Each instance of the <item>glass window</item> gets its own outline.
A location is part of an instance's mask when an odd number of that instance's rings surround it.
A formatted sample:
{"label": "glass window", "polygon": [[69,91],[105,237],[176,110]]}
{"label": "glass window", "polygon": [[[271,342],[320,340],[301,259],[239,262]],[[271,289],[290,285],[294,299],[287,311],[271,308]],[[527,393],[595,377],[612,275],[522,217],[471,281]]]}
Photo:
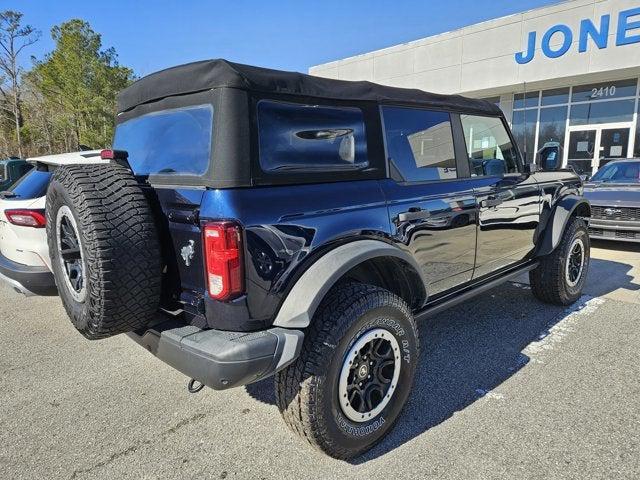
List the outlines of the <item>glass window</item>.
{"label": "glass window", "polygon": [[616,162],[608,163],[595,174],[591,180],[593,182],[624,183],[630,183],[635,184],[640,183],[640,162]]}
{"label": "glass window", "polygon": [[16,199],[30,199],[43,197],[46,193],[50,180],[52,176],[52,172],[46,171],[41,171],[33,169],[19,180],[13,186],[10,190]]}
{"label": "glass window", "polygon": [[539,105],[539,91],[533,92],[527,92],[525,97],[525,94],[514,94],[514,108],[517,109],[536,107]]}
{"label": "glass window", "polygon": [[514,137],[522,152],[526,152],[526,159],[527,163],[532,163],[535,156],[535,135],[538,112],[537,108],[532,110],[513,111],[513,116],[512,129]]}
{"label": "glass window", "polygon": [[564,106],[562,107],[556,107],[544,108],[540,110],[540,117],[539,132],[537,148],[539,150],[543,148],[548,142],[558,142],[562,148],[564,144],[568,106]]}
{"label": "glass window", "polygon": [[395,166],[407,181],[426,181],[448,179],[453,179],[457,177],[456,165],[450,116],[448,113],[411,108],[393,107],[383,107],[383,114],[388,155]]}
{"label": "glass window", "polygon": [[633,120],[633,114],[635,106],[635,100],[631,99],[627,100],[621,100],[606,102],[593,102],[584,104],[572,105],[570,125],[581,125],[605,123],[620,122],[628,122]]}
{"label": "glass window", "polygon": [[638,107],[638,112],[636,130],[635,136],[634,153],[634,157],[636,157],[640,158],[640,103]]}
{"label": "glass window", "polygon": [[518,172],[517,151],[510,138],[507,131],[500,118],[466,115],[460,115],[467,147],[471,176],[492,176]]}
{"label": "glass window", "polygon": [[259,151],[261,168],[266,172],[276,173],[298,171],[344,171],[361,169],[368,167],[366,138],[363,112],[359,108],[310,105],[263,100],[258,103]]}
{"label": "glass window", "polygon": [[541,102],[542,106],[554,105],[565,104],[569,102],[569,88],[561,88],[557,89],[547,90],[542,92],[542,97]]}
{"label": "glass window", "polygon": [[211,154],[211,143],[213,123],[213,108],[210,104],[190,107],[171,109],[151,113],[120,123],[116,128],[113,148],[128,151],[128,160],[134,172],[139,175],[162,174],[172,175],[187,174],[202,175],[207,171]]}
{"label": "glass window", "polygon": [[590,101],[597,100],[602,100],[626,97],[632,97],[636,95],[637,79],[630,79],[621,81],[577,86],[573,87],[572,102]]}

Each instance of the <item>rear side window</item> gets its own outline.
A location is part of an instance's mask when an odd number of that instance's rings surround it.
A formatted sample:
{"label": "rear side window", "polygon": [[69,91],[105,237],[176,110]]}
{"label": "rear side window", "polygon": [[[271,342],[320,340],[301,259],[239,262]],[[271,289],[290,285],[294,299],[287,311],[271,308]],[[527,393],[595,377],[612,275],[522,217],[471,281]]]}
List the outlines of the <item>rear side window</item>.
{"label": "rear side window", "polygon": [[457,178],[456,163],[451,122],[449,113],[412,108],[396,107],[383,107],[383,113],[387,150],[391,161],[407,181],[431,181]]}
{"label": "rear side window", "polygon": [[344,107],[309,105],[266,100],[260,100],[257,106],[260,166],[264,172],[273,173],[302,172],[334,172],[360,170],[368,167],[367,146],[363,111],[354,107]]}
{"label": "rear side window", "polygon": [[41,171],[33,169],[24,176],[9,190],[14,194],[14,198],[19,199],[26,199],[39,198],[45,196],[52,173],[48,171]]}
{"label": "rear side window", "polygon": [[213,107],[209,104],[181,108],[164,110],[147,114],[125,121],[116,127],[113,149],[128,151],[128,160],[134,172],[139,175],[151,175],[155,174],[170,175],[202,175],[207,172],[211,155],[211,144],[213,125]]}
{"label": "rear side window", "polygon": [[498,176],[511,173],[519,172],[518,165],[517,152],[501,119],[497,117],[491,117],[467,115],[460,115],[466,143],[470,168],[471,176]]}

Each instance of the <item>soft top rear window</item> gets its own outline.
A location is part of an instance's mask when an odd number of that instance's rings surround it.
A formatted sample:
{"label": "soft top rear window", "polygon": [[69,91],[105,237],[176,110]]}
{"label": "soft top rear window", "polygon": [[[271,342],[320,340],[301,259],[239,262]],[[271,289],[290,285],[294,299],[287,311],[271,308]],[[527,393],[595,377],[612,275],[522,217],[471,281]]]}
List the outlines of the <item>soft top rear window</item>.
{"label": "soft top rear window", "polygon": [[49,182],[52,176],[52,172],[32,169],[12,186],[9,190],[13,195],[6,198],[10,199],[13,198],[22,200],[27,199],[35,199],[45,196]]}
{"label": "soft top rear window", "polygon": [[128,159],[134,173],[138,175],[202,175],[207,172],[211,156],[211,145],[213,130],[213,106],[208,104],[171,109],[150,113],[125,121],[116,127],[113,148],[119,150],[126,150],[129,154]]}

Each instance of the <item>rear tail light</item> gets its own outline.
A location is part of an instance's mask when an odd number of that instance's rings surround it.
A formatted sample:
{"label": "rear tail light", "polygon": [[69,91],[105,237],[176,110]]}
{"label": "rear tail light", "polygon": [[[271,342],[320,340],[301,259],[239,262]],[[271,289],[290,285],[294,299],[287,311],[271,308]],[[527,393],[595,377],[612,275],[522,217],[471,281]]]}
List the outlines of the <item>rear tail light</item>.
{"label": "rear tail light", "polygon": [[206,266],[207,284],[210,297],[219,301],[230,300],[242,294],[244,289],[242,242],[242,232],[240,226],[231,222],[207,223],[204,227],[204,243]]}
{"label": "rear tail light", "polygon": [[5,215],[10,223],[20,226],[38,228],[44,228],[46,225],[46,219],[44,210],[14,209],[16,210],[5,210]]}

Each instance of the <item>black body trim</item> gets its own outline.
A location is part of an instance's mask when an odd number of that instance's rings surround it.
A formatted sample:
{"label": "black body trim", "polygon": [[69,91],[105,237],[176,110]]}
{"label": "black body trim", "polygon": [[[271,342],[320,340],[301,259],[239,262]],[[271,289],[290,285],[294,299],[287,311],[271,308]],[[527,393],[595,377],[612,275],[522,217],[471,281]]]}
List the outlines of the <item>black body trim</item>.
{"label": "black body trim", "polygon": [[522,274],[535,269],[538,265],[538,261],[533,261],[509,271],[499,273],[490,277],[479,283],[471,285],[465,289],[459,290],[433,301],[425,306],[425,308],[414,313],[415,319],[418,321],[423,320],[466,301],[467,300],[488,290],[492,289]]}

